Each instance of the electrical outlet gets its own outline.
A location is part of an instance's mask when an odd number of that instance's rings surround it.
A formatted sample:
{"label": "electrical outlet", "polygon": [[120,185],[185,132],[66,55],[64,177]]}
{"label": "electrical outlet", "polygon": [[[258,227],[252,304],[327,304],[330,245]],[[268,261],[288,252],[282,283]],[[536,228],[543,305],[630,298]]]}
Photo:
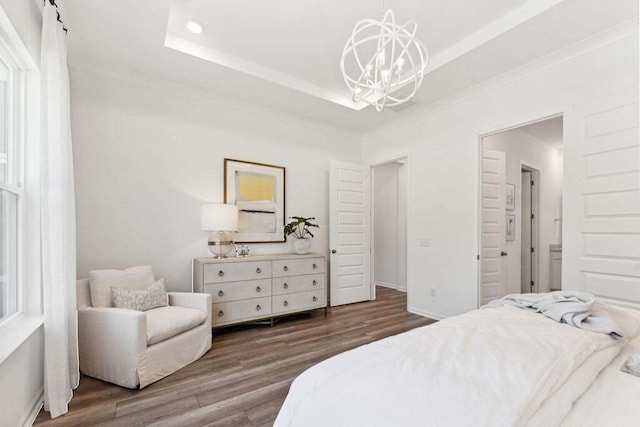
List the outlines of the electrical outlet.
{"label": "electrical outlet", "polygon": [[429,247],[430,245],[429,239],[427,238],[421,238],[420,241],[420,246],[423,247]]}
{"label": "electrical outlet", "polygon": [[430,291],[430,295],[433,297],[436,297],[436,288],[434,288],[432,287]]}

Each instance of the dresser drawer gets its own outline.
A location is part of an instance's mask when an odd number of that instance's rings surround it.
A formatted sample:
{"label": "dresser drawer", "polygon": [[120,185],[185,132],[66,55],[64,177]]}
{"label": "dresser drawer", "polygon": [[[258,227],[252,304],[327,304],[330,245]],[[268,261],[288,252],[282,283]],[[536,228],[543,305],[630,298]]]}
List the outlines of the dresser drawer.
{"label": "dresser drawer", "polygon": [[212,325],[218,325],[246,320],[250,320],[255,318],[268,317],[271,315],[271,297],[265,297],[261,298],[255,298],[246,300],[218,303],[213,303],[212,314]]}
{"label": "dresser drawer", "polygon": [[261,280],[257,280],[233,282],[214,284],[210,284],[204,285],[204,292],[212,295],[212,300],[214,303],[265,297],[271,295],[271,279],[263,279]]}
{"label": "dresser drawer", "polygon": [[256,261],[252,262],[225,262],[214,264],[205,264],[203,268],[204,284],[218,283],[236,281],[244,281],[271,277],[271,262],[267,261]]}
{"label": "dresser drawer", "polygon": [[325,278],[324,274],[310,274],[312,275],[307,275],[287,277],[274,278],[272,282],[272,294],[275,295],[300,292],[321,289],[325,287]]}
{"label": "dresser drawer", "polygon": [[324,273],[324,258],[303,258],[301,259],[297,259],[277,260],[273,261],[273,277],[284,277],[308,274]]}
{"label": "dresser drawer", "polygon": [[272,308],[274,314],[278,314],[293,311],[299,311],[309,309],[324,307],[326,306],[325,291],[324,289],[320,289],[313,291],[309,291],[290,294],[275,295],[271,298],[273,303]]}

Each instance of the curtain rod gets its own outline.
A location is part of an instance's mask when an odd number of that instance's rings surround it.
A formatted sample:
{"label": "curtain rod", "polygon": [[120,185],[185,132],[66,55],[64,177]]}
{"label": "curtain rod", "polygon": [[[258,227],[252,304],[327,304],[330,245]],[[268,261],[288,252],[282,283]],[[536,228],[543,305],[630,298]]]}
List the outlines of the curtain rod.
{"label": "curtain rod", "polygon": [[[50,4],[56,8],[57,20],[59,22],[63,25],[63,32],[64,30],[65,34],[69,32],[68,31],[64,25],[64,23],[61,19],[60,12],[59,14],[58,6],[55,1],[56,0],[48,0]],[[43,0],[43,4],[46,3],[47,0]]]}

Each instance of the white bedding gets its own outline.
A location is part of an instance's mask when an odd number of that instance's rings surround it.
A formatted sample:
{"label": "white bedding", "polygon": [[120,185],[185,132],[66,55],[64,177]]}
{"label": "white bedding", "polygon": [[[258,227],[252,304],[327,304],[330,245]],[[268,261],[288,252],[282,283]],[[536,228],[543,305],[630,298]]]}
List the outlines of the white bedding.
{"label": "white bedding", "polygon": [[601,371],[616,357],[626,342],[620,342],[613,346],[596,352],[579,367],[571,375],[558,390],[541,403],[540,407],[535,413],[527,422],[526,427],[537,427],[542,426],[549,427],[558,426],[563,419],[567,416],[572,408],[572,404],[586,391],[596,378]]}
{"label": "white bedding", "polygon": [[[640,426],[640,378],[620,371],[620,368],[629,356],[636,351],[640,351],[640,336],[629,342],[612,362],[599,375],[586,391],[574,404],[570,412],[560,425],[564,427],[598,427],[602,426],[633,427]],[[635,312],[636,317],[640,320],[640,312]]]}
{"label": "white bedding", "polygon": [[507,306],[501,308],[475,311],[360,347],[327,360],[309,369],[295,380],[276,420],[275,426],[369,426],[506,426],[525,425],[534,416],[544,401],[558,391],[572,373],[597,352],[614,346],[619,342],[608,335],[591,332],[560,324],[538,314]]}

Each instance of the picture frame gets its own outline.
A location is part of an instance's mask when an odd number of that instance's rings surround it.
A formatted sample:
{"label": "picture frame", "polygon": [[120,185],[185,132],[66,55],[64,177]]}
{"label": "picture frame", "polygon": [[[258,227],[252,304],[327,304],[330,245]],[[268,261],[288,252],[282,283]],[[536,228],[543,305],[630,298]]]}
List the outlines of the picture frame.
{"label": "picture frame", "polygon": [[249,245],[235,245],[235,247],[236,257],[240,258],[249,257],[250,255],[250,250],[248,246]]}
{"label": "picture frame", "polygon": [[506,214],[506,219],[505,224],[506,228],[505,239],[507,241],[514,241],[515,239],[516,223],[516,219],[515,214]]}
{"label": "picture frame", "polygon": [[516,188],[514,184],[510,184],[508,182],[505,186],[505,208],[508,210],[515,210],[515,208]]}
{"label": "picture frame", "polygon": [[238,206],[238,229],[235,235],[235,242],[240,243],[281,243],[285,241],[283,230],[286,216],[285,211],[286,172],[285,167],[261,163],[224,158],[224,199],[226,204],[233,204]]}

